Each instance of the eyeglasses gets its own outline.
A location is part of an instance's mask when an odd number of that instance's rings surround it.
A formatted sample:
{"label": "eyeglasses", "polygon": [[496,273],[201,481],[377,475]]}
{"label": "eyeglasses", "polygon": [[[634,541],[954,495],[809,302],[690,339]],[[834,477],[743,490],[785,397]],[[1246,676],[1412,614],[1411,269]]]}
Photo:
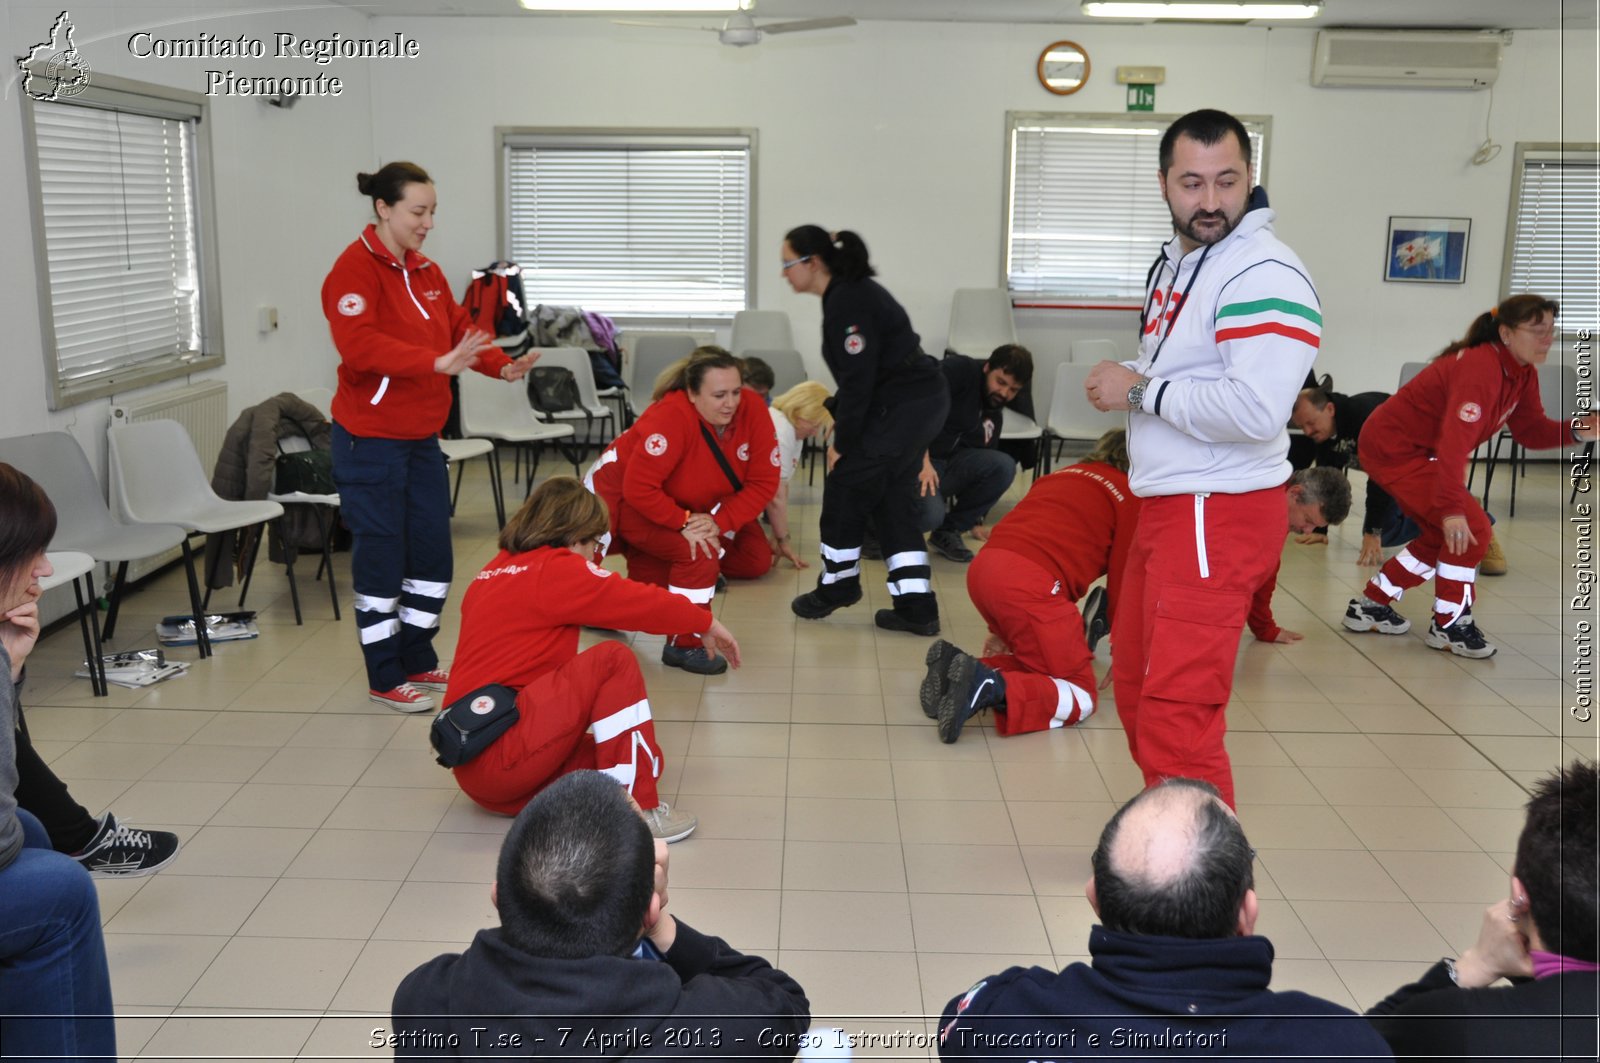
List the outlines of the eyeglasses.
{"label": "eyeglasses", "polygon": [[1536,335],[1552,335],[1555,331],[1555,326],[1553,321],[1542,323],[1525,323],[1515,327],[1519,330],[1525,330]]}
{"label": "eyeglasses", "polygon": [[790,260],[783,261],[781,267],[781,272],[786,272],[791,268],[795,266],[811,260],[813,255],[806,255]]}

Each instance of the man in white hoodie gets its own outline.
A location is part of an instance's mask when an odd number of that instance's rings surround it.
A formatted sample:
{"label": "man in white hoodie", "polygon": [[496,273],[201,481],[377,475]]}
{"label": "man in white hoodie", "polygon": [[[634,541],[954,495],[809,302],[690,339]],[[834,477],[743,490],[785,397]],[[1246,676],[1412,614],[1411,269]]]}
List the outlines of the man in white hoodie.
{"label": "man in white hoodie", "polygon": [[1116,704],[1132,754],[1150,786],[1167,777],[1198,777],[1214,784],[1230,807],[1234,804],[1231,769],[1223,741],[1237,648],[1253,592],[1278,565],[1286,523],[1287,421],[1320,342],[1321,314],[1313,284],[1298,257],[1273,235],[1264,192],[1251,188],[1250,142],[1242,123],[1224,112],[1203,109],[1178,118],[1161,139],[1159,181],[1176,229],[1149,273],[1138,359],[1126,363],[1100,362],[1085,383],[1089,400],[1101,410],[1129,410],[1130,486],[1144,500],[1112,633]]}

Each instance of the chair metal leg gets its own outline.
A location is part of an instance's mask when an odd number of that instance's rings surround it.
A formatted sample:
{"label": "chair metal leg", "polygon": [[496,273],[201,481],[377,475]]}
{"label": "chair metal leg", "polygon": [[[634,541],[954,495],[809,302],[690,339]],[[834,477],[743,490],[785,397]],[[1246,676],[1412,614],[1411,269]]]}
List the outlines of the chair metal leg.
{"label": "chair metal leg", "polygon": [[83,577],[87,586],[87,601],[83,588],[76,578],[72,584],[78,608],[78,615],[86,652],[93,695],[99,697],[106,697],[108,692],[98,626],[98,616],[94,609],[95,598],[91,573],[85,573]]}
{"label": "chair metal leg", "polygon": [[489,465],[489,473],[493,498],[499,527],[503,529],[506,523],[504,492],[502,477],[497,448],[484,455]]}
{"label": "chair metal leg", "polygon": [[[264,536],[265,524],[240,530],[240,534],[244,536],[244,549],[247,560],[243,577],[240,597],[238,603],[238,608],[243,610],[251,582],[261,540]],[[209,588],[206,595],[209,602]]]}
{"label": "chair metal leg", "polygon": [[341,621],[341,616],[334,574],[332,570],[332,538],[335,526],[324,506],[317,505],[313,511],[317,519],[322,547],[322,557],[316,578],[320,579],[322,572],[326,569],[329,594],[335,621]]}
{"label": "chair metal leg", "polygon": [[1513,440],[1509,461],[1511,466],[1510,475],[1510,487],[1509,517],[1514,518],[1515,514],[1518,473],[1518,462],[1522,465],[1521,473],[1525,476],[1526,458],[1526,450]]}
{"label": "chair metal leg", "polygon": [[297,626],[303,626],[302,612],[298,592],[297,581],[294,566],[297,550],[286,541],[283,543],[286,573],[289,584],[293,609]]}
{"label": "chair metal leg", "polygon": [[181,544],[194,621],[196,628],[196,644],[201,658],[209,658],[212,653],[205,621],[206,619],[205,607],[202,602],[192,549],[187,535]]}
{"label": "chair metal leg", "polygon": [[129,562],[123,560],[119,565],[110,596],[107,616],[101,632],[101,637],[106,640],[110,640],[113,636],[123,593],[125,586]]}
{"label": "chair metal leg", "polygon": [[1501,436],[1497,434],[1494,438],[1493,444],[1485,463],[1485,484],[1482,502],[1484,508],[1488,509],[1488,501],[1492,479],[1497,462],[1501,439]]}
{"label": "chair metal leg", "polygon": [[455,515],[463,478],[464,468],[464,462],[457,462],[456,477],[455,484],[450,503],[449,512],[452,517]]}

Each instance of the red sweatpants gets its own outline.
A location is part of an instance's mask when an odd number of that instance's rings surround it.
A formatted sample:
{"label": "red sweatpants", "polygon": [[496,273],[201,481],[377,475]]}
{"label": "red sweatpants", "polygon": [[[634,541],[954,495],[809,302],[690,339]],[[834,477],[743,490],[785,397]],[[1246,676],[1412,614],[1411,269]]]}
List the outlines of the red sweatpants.
{"label": "red sweatpants", "polygon": [[[625,503],[621,506],[616,538],[627,561],[629,579],[664,587],[700,605],[709,605],[714,596],[716,580],[721,567],[719,559],[706,556],[705,551],[697,547],[691,560],[689,543],[678,530],[666,528],[650,521]],[[680,633],[670,637],[672,643],[682,648],[702,645],[698,633]],[[725,537],[720,541],[724,552],[729,548],[730,541]]]}
{"label": "red sweatpants", "polygon": [[1170,776],[1211,781],[1231,808],[1234,804],[1231,768],[1224,744],[1226,706],[1231,693],[1238,645],[1255,590],[1273,573],[1280,559],[1287,522],[1287,496],[1281,485],[1243,494],[1176,495],[1145,498],[1123,578],[1113,624],[1113,672],[1118,713],[1134,760],[1149,787]]}
{"label": "red sweatpants", "polygon": [[598,769],[628,788],[639,805],[647,811],[660,805],[656,782],[663,768],[663,756],[656,739],[643,679],[633,652],[621,643],[606,642],[584,651],[561,667],[538,678],[518,693],[519,721],[476,759],[453,770],[460,788],[484,809],[513,816],[538,792],[561,775],[574,770]]}
{"label": "red sweatpants", "polygon": [[1095,707],[1095,678],[1082,620],[1074,602],[1061,590],[1061,581],[1026,556],[988,546],[978,552],[967,573],[968,594],[991,631],[1003,638],[1012,653],[983,659],[983,663],[1002,672],[1006,686],[1006,706],[995,711],[996,731],[1002,736],[1072,726],[1091,716]]}
{"label": "red sweatpants", "polygon": [[760,521],[752,521],[741,527],[732,541],[725,540],[725,552],[720,564],[722,574],[729,579],[749,580],[763,577],[772,570],[774,554]]}
{"label": "red sweatpants", "polygon": [[1395,463],[1363,464],[1367,472],[1392,496],[1403,512],[1417,524],[1421,532],[1373,576],[1364,591],[1367,599],[1386,605],[1431,578],[1435,579],[1434,618],[1442,628],[1448,626],[1470,609],[1475,597],[1476,567],[1486,554],[1493,532],[1486,513],[1470,495],[1460,507],[1476,543],[1459,552],[1445,550],[1442,526],[1444,514],[1433,502],[1438,478],[1438,464],[1425,458]]}

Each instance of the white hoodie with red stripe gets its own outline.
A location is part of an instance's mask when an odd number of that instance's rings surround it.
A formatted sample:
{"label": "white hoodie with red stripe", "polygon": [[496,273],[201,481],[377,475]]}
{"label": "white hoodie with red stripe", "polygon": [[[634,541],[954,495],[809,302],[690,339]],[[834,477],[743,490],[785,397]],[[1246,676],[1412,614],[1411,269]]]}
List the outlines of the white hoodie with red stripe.
{"label": "white hoodie with red stripe", "polygon": [[1123,364],[1149,378],[1142,411],[1129,414],[1130,487],[1141,497],[1208,492],[1243,493],[1283,484],[1289,476],[1287,421],[1316,354],[1321,334],[1320,304],[1307,271],[1297,256],[1271,233],[1272,210],[1265,208],[1250,211],[1223,241],[1184,254],[1177,235],[1167,243],[1147,289],[1138,359]]}

